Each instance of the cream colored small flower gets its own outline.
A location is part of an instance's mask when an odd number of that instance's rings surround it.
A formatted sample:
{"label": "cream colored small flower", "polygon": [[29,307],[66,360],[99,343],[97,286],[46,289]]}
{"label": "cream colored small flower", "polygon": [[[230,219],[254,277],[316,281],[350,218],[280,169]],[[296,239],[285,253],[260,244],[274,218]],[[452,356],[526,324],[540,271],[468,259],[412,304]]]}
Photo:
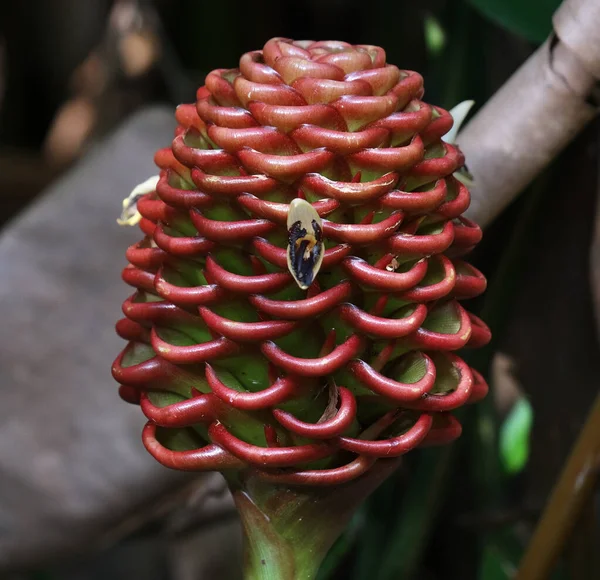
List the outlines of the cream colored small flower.
{"label": "cream colored small flower", "polygon": [[123,200],[122,205],[123,209],[119,218],[117,218],[117,223],[122,226],[132,226],[138,224],[142,217],[137,208],[137,203],[142,196],[155,191],[160,177],[157,175],[149,178],[145,181],[134,188],[127,198]]}

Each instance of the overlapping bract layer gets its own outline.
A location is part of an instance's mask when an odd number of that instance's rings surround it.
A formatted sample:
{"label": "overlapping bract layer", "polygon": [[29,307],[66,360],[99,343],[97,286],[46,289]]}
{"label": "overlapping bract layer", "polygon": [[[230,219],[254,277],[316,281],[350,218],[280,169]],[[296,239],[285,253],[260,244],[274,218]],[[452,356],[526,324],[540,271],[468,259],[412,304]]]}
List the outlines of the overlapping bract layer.
{"label": "overlapping bract layer", "polygon": [[[457,302],[483,292],[486,279],[460,258],[480,240],[481,229],[461,215],[470,202],[467,188],[453,176],[465,160],[457,148],[440,140],[453,124],[448,112],[422,102],[422,76],[387,64],[382,48],[333,42],[294,42],[274,38],[262,50],[243,55],[238,69],[212,71],[197,95],[197,104],[179,106],[176,115],[179,125],[171,148],[157,152],[156,161],[161,170],[157,190],[138,202],[144,240],[128,249],[124,280],[138,289],[124,304],[125,319],[118,323],[118,333],[130,343],[112,367],[124,398],[140,403],[149,420],[143,435],[147,449],[166,466],[194,470],[254,469],[266,479],[296,484],[329,485],[356,478],[381,458],[395,457],[418,445],[451,442],[460,432],[460,424],[447,412],[484,396],[488,388],[480,375],[452,352],[465,346],[479,346],[490,340],[487,327]],[[309,291],[299,290],[286,266],[288,204],[297,196],[308,200],[321,216],[326,250],[321,270]],[[198,447],[174,451],[179,430],[193,428]]]}

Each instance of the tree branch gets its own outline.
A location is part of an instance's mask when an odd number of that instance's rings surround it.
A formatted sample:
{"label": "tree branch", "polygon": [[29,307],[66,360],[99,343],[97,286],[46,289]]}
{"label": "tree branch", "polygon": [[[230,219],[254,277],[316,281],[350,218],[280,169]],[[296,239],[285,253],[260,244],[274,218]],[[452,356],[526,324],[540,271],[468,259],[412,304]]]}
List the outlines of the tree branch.
{"label": "tree branch", "polygon": [[472,203],[466,215],[486,227],[520,193],[597,114],[598,108],[594,100],[594,90],[600,78],[600,38],[597,32],[600,27],[600,4],[595,0],[565,0],[554,16],[554,33],[486,104],[460,134],[457,140],[466,157],[470,171],[476,180],[472,190]]}

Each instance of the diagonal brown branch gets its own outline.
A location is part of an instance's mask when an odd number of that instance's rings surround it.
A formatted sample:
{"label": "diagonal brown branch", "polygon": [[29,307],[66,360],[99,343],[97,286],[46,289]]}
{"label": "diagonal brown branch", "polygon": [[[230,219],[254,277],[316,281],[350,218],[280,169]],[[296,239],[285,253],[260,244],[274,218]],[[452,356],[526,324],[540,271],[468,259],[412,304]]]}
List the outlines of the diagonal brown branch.
{"label": "diagonal brown branch", "polygon": [[458,136],[458,143],[464,152],[475,181],[472,191],[472,203],[466,215],[485,227],[516,197],[533,178],[540,173],[598,112],[598,107],[593,104],[593,92],[600,78],[600,6],[597,0],[565,0],[554,16],[555,32],[488,102]]}
{"label": "diagonal brown branch", "polygon": [[593,492],[600,468],[600,394],[595,403],[555,487],[522,562],[515,580],[545,580],[561,552],[567,538],[581,513],[582,509]]}

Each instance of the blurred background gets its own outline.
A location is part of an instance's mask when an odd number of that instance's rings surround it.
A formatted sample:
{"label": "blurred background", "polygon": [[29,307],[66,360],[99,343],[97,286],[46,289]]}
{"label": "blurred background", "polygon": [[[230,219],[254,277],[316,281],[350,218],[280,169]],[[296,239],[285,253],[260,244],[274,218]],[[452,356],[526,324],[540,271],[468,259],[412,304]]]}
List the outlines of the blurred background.
{"label": "blurred background", "polygon": [[[410,454],[399,471],[366,503],[326,560],[320,579],[383,580],[500,580],[512,577],[546,501],[578,435],[600,386],[599,325],[593,296],[600,296],[600,218],[597,213],[600,124],[595,120],[489,229],[472,259],[489,279],[489,291],[470,308],[484,318],[495,332],[492,345],[471,356],[470,364],[485,372],[493,390],[485,402],[465,411],[463,438],[449,449],[430,449]],[[174,106],[192,100],[210,69],[234,67],[242,53],[259,48],[273,35],[301,39],[334,39],[379,45],[386,49],[389,62],[424,74],[427,102],[450,108],[464,99],[474,99],[478,109],[551,33],[551,16],[560,0],[422,0],[418,2],[378,0],[215,1],[185,0],[32,0],[2,3],[0,10],[0,227],[0,248],[23,225],[19,224],[47,188],[65,178],[134,114],[156,105]],[[10,537],[14,523],[0,517],[0,566],[12,580],[49,580],[238,578],[239,534],[232,511],[225,508],[213,517],[174,528],[161,515],[134,525],[102,543],[73,542],[66,550],[32,549],[30,556],[14,560],[2,550],[2,537]],[[552,578],[583,580],[600,578],[600,509],[597,483],[569,536]],[[123,197],[148,175],[131,172],[128,189],[112,192],[114,216],[96,227],[111,237]],[[108,374],[111,359],[100,361],[107,373],[78,388],[118,393]],[[0,368],[1,390],[14,392],[15,363],[7,356]],[[51,236],[36,245],[37,258],[44,260],[58,251]],[[14,250],[0,255],[0,278],[14,275],[5,259],[17,260]],[[128,290],[113,274],[102,279],[125,298]],[[86,276],[84,255],[68,257],[80,277]],[[12,474],[5,465],[0,472],[0,499]],[[119,302],[107,304],[108,324],[119,317]],[[21,373],[43,374],[43,366],[28,369],[26,357]],[[126,245],[111,257],[122,268]],[[0,352],[9,346],[10,333],[0,335]],[[32,241],[44,231],[43,225],[26,233]],[[64,211],[66,228],[79,217]],[[169,144],[167,140],[144,145],[152,150]],[[33,327],[24,326],[11,332],[28,334]],[[18,441],[10,441],[11,452],[19,454]],[[201,563],[211,551],[212,568]],[[79,324],[75,318],[63,321],[65,327]],[[43,197],[49,205],[56,188]],[[31,517],[31,530],[43,524]]]}

